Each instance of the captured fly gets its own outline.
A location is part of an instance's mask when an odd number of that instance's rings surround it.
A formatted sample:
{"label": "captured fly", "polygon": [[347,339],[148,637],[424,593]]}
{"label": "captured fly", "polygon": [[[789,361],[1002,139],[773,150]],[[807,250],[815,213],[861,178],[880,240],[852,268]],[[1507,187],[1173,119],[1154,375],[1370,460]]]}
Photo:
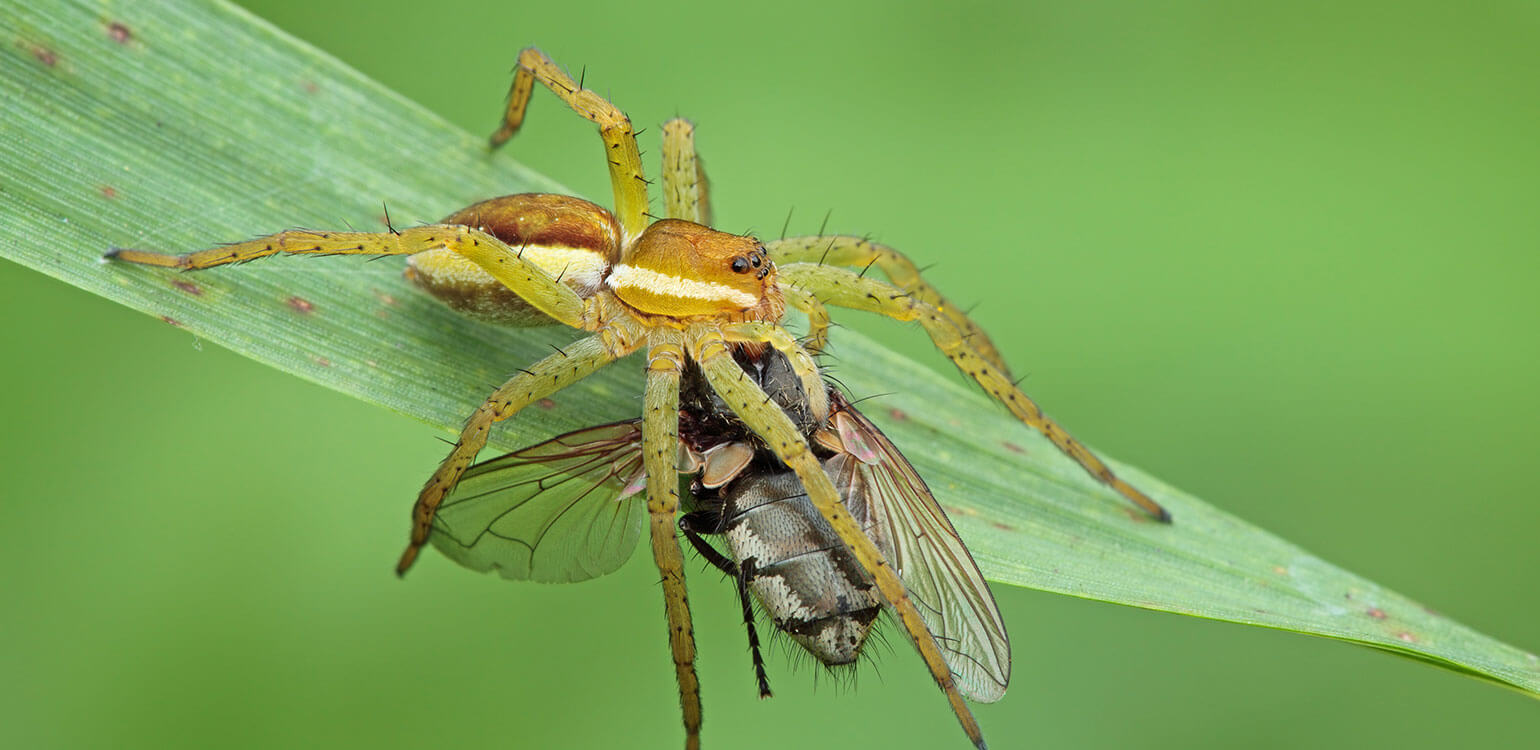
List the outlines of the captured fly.
{"label": "captured fly", "polygon": [[[776,627],[830,666],[854,662],[885,602],[868,574],[809,500],[796,476],[762,447],[708,387],[687,370],[680,401],[680,472],[690,477],[695,510],[681,517],[680,527],[697,551],[736,580],[749,632],[760,693],[770,695],[748,597],[757,599]],[[616,570],[631,554],[646,517],[640,422],[633,420],[579,430],[471,467],[435,518],[431,541],[443,554],[468,567],[519,580],[572,583]],[[832,387],[826,419],[819,423],[786,359],[772,352],[756,357],[739,354],[739,361],[802,430],[847,508],[898,573],[963,695],[984,703],[1002,698],[1010,673],[1009,641],[995,602],[970,554],[918,473],[881,431]],[[722,552],[704,537],[720,537]]]}

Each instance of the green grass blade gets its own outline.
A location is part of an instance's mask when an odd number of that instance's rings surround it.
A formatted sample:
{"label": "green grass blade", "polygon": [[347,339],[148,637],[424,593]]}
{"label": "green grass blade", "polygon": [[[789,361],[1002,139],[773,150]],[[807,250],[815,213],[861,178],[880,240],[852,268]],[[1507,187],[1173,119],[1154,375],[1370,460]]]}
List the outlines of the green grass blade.
{"label": "green grass blade", "polygon": [[[102,264],[98,256],[111,245],[180,252],[293,226],[383,228],[383,203],[397,224],[431,221],[474,200],[501,193],[562,189],[504,156],[490,157],[481,137],[464,132],[233,7],[168,2],[117,8],[109,4],[59,3],[44,12],[13,2],[0,15],[7,43],[0,46],[0,95],[9,103],[0,134],[0,255],[153,315],[257,360],[451,431],[477,399],[514,369],[573,336],[566,330],[507,331],[465,321],[415,292],[400,278],[400,260],[281,259],[194,275]],[[842,380],[857,394],[903,390],[869,410],[933,486],[991,580],[1105,601],[1330,637],[1405,655],[1531,694],[1540,693],[1540,660],[1326,562],[1133,469],[1118,469],[1174,512],[1175,525],[1152,524],[974,391],[850,332],[839,331],[835,343]],[[613,367],[511,424],[494,442],[507,449],[556,432],[636,414],[640,400],[640,364]]]}

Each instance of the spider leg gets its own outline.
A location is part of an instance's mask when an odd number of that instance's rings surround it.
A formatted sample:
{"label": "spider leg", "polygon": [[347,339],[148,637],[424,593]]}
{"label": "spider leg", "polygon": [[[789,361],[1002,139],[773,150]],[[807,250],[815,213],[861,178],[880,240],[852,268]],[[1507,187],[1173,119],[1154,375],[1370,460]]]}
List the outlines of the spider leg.
{"label": "spider leg", "polygon": [[397,575],[404,575],[428,540],[437,510],[445,497],[487,442],[491,426],[514,415],[525,406],[578,381],[629,352],[612,350],[601,335],[594,335],[575,342],[514,376],[484,401],[469,417],[454,448],[423,487],[413,508],[410,540],[396,567]]}
{"label": "spider leg", "polygon": [[814,355],[820,353],[826,348],[828,341],[828,331],[831,319],[827,308],[817,296],[808,291],[790,283],[779,283],[779,290],[789,306],[804,313],[808,319],[808,331],[802,343],[803,348]]}
{"label": "spider leg", "polygon": [[589,329],[589,302],[512,248],[484,232],[461,225],[426,225],[393,232],[323,232],[304,230],[291,230],[251,240],[178,255],[130,249],[111,249],[104,257],[138,264],[187,270],[199,270],[282,254],[315,255],[409,255],[444,247],[471,261],[526,300],[529,304],[558,322],[580,329]]}
{"label": "spider leg", "polygon": [[1008,367],[986,333],[959,308],[944,297],[923,278],[920,271],[908,257],[890,247],[860,237],[835,235],[794,237],[766,243],[766,247],[776,264],[808,263],[865,268],[875,266],[884,273],[893,285],[943,313],[962,333],[979,355],[1010,379],[1011,375]]}
{"label": "spider leg", "polygon": [[974,380],[1022,422],[1044,434],[1064,453],[1075,460],[1089,473],[1162,522],[1170,522],[1170,514],[1147,495],[1120,478],[1092,452],[1051,419],[1013,382],[1009,376],[975,348],[972,341],[955,325],[950,317],[920,299],[892,286],[841,268],[809,264],[791,264],[780,268],[781,272],[791,283],[818,290],[828,304],[873,312],[898,320],[919,322],[939,349],[965,374]]}
{"label": "spider leg", "polygon": [[747,586],[748,576],[738,565],[718,551],[703,539],[701,533],[720,533],[712,522],[700,520],[703,514],[691,513],[680,517],[679,527],[696,552],[711,565],[734,579],[736,585],[748,638],[760,699],[772,697],[755,622],[753,609]]}
{"label": "spider leg", "polygon": [[818,368],[808,351],[798,344],[784,328],[774,324],[759,322],[745,322],[722,326],[721,330],[723,337],[729,342],[758,343],[768,343],[787,358],[800,381],[808,402],[808,407],[818,423],[822,423],[828,415],[828,396]]}
{"label": "spider leg", "polygon": [[710,226],[712,217],[709,195],[709,182],[694,145],[694,124],[682,118],[674,118],[664,123],[662,130],[662,180],[666,217],[685,220]]}
{"label": "spider leg", "polygon": [[634,238],[644,230],[648,223],[645,215],[648,209],[647,184],[630,119],[611,103],[591,90],[584,89],[553,61],[537,49],[531,47],[520,51],[515,76],[510,89],[503,124],[490,138],[491,148],[497,148],[511,138],[522,125],[535,82],[539,82],[553,92],[579,114],[598,125],[604,144],[614,197],[615,213],[627,237]]}
{"label": "spider leg", "polygon": [[978,726],[962,696],[934,638],[896,572],[850,514],[833,483],[794,424],[734,360],[722,335],[703,326],[690,329],[691,353],[709,383],[751,431],[763,439],[778,458],[795,472],[813,503],[870,576],[915,645],[933,677],[946,696],[967,735],[981,750],[985,746]]}
{"label": "spider leg", "polygon": [[670,644],[679,688],[687,750],[698,750],[702,717],[698,676],[694,666],[696,651],[685,584],[682,552],[677,538],[676,523],[680,508],[678,462],[679,447],[678,430],[679,389],[684,359],[683,347],[675,340],[654,344],[648,352],[648,367],[644,398],[642,447],[647,480],[647,504],[651,520],[650,535],[654,560],[661,576],[665,601]]}

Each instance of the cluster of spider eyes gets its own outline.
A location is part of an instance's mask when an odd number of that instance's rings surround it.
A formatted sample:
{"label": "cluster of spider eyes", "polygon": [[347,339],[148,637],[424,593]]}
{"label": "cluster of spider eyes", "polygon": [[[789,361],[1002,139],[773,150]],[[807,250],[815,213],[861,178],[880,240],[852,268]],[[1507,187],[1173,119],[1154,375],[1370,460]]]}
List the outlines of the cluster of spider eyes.
{"label": "cluster of spider eyes", "polygon": [[746,256],[739,256],[732,261],[731,269],[737,273],[747,273],[753,268],[759,269],[756,278],[763,279],[769,271],[770,263],[758,252],[754,252]]}

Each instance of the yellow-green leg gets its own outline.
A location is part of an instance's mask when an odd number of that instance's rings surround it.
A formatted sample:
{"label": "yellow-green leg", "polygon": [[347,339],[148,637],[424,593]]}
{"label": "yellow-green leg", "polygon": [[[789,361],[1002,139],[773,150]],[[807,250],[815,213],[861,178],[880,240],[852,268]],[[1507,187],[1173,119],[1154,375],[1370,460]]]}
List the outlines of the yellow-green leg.
{"label": "yellow-green leg", "polygon": [[694,126],[689,120],[674,118],[664,123],[662,130],[662,181],[666,217],[685,220],[708,226],[712,223],[708,179],[694,145]]}
{"label": "yellow-green leg", "polygon": [[613,352],[599,334],[575,342],[517,374],[490,396],[469,417],[453,449],[423,487],[413,508],[410,540],[397,565],[397,575],[405,573],[414,562],[421,548],[427,543],[436,513],[445,496],[451,491],[486,443],[492,424],[510,417],[529,404],[572,384],[629,352]]}
{"label": "yellow-green leg", "polygon": [[958,307],[949,301],[925,280],[913,262],[901,253],[887,246],[859,237],[835,235],[786,238],[765,245],[776,264],[807,263],[863,268],[874,266],[884,273],[892,284],[941,312],[960,330],[976,352],[1010,379],[1010,370],[986,333]]}
{"label": "yellow-green leg", "polygon": [[779,459],[796,473],[811,501],[853,553],[863,568],[871,573],[879,590],[919,651],[937,684],[942,689],[969,738],[980,748],[984,747],[981,731],[957,688],[949,667],[901,580],[874,544],[849,513],[831,480],[810,450],[806,441],[787,416],[733,359],[723,337],[697,328],[692,333],[693,356],[710,384],[749,429],[762,438]]}
{"label": "yellow-green leg", "polygon": [[828,330],[831,324],[831,317],[826,307],[817,296],[800,287],[783,281],[778,285],[783,297],[789,306],[804,313],[808,319],[808,331],[802,343],[803,348],[814,354],[820,353],[826,348],[828,341]]}
{"label": "yellow-green leg", "polygon": [[679,388],[684,359],[683,346],[677,340],[655,345],[649,350],[644,403],[642,447],[646,472],[651,545],[663,588],[672,658],[675,666],[688,750],[698,749],[702,716],[698,676],[694,666],[696,651],[684,576],[683,557],[676,533],[680,504],[677,462],[679,449],[678,436]]}
{"label": "yellow-green leg", "polygon": [[626,115],[607,100],[592,91],[583,88],[545,54],[534,48],[526,48],[520,52],[515,77],[511,86],[503,123],[490,139],[492,148],[499,147],[513,136],[521,126],[536,82],[544,85],[578,113],[598,125],[603,142],[614,195],[614,211],[628,239],[638,236],[648,224],[646,213],[648,209],[647,183],[631,123]]}
{"label": "yellow-green leg", "polygon": [[783,328],[774,324],[759,322],[746,322],[722,326],[722,335],[728,342],[767,343],[787,358],[800,380],[809,404],[809,410],[818,423],[822,423],[828,415],[828,395],[819,370],[811,355]]}
{"label": "yellow-green leg", "polygon": [[1169,522],[1171,516],[1162,506],[1117,476],[1093,453],[1042,412],[1040,408],[1016,386],[1008,374],[974,348],[973,341],[961,332],[950,317],[916,297],[883,282],[865,278],[845,269],[826,265],[793,264],[781,267],[780,272],[790,283],[812,290],[827,304],[869,311],[903,321],[916,321],[925,329],[936,346],[961,370],[975,381],[1023,422],[1044,434],[1063,452],[1075,460],[1088,472],[1160,520]]}
{"label": "yellow-green leg", "polygon": [[177,255],[130,249],[113,249],[104,256],[112,260],[184,270],[200,270],[282,254],[313,255],[408,255],[440,248],[446,248],[474,262],[537,309],[559,322],[575,328],[591,329],[589,303],[518,252],[484,232],[461,225],[428,225],[391,232],[323,232],[304,230],[291,230],[248,241]]}

